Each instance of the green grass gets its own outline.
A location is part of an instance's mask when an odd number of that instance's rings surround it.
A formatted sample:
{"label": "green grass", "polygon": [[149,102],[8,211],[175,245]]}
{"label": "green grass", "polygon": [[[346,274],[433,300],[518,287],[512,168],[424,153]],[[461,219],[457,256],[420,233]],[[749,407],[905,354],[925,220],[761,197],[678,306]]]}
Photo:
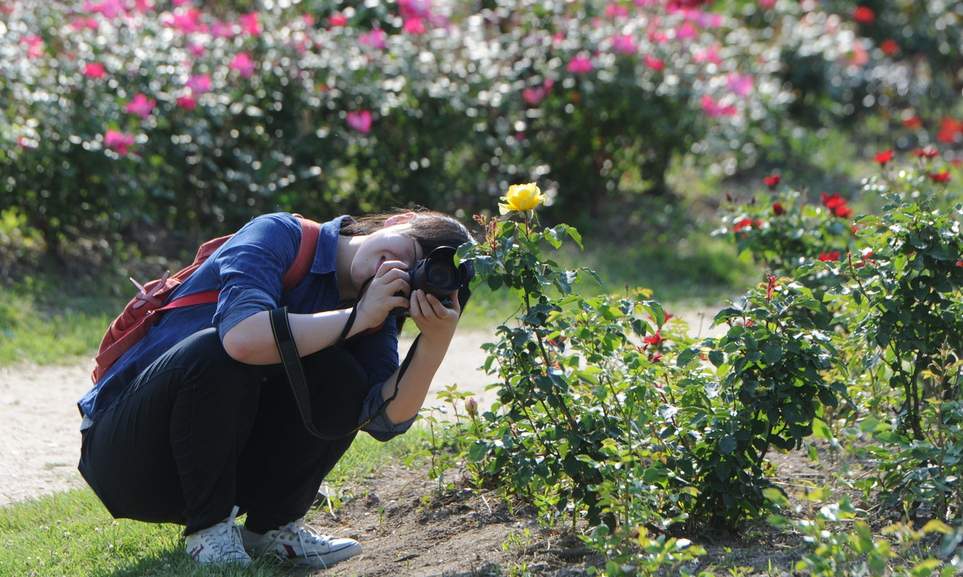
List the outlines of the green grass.
{"label": "green grass", "polygon": [[70,286],[70,279],[57,279],[51,276],[29,278],[0,290],[0,366],[26,361],[42,364],[68,364],[90,355],[96,350],[113,315],[123,306],[123,300],[89,288],[78,290]]}
{"label": "green grass", "polygon": [[[112,576],[215,576],[228,575],[270,577],[291,574],[291,569],[268,560],[260,560],[248,569],[218,570],[197,567],[184,552],[180,526],[171,524],[150,524],[127,520],[113,520],[90,489],[78,489],[51,495],[0,509],[0,576]],[[326,481],[330,487],[337,487],[349,480],[358,480],[390,461],[401,461],[411,465],[417,464],[424,454],[428,435],[425,429],[417,427],[387,443],[379,443],[365,434],[360,435]],[[327,510],[311,510],[307,518],[328,516]]]}

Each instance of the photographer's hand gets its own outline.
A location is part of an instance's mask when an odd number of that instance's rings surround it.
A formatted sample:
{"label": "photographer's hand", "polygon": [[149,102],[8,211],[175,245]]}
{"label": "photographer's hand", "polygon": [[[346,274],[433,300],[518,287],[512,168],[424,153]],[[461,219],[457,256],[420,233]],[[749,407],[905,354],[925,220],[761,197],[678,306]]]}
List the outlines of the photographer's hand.
{"label": "photographer's hand", "polygon": [[422,341],[428,341],[429,344],[442,346],[446,349],[454,334],[461,312],[457,290],[451,293],[452,308],[447,307],[435,296],[420,290],[412,291],[408,309],[411,317],[415,322],[422,334]]}
{"label": "photographer's hand", "polygon": [[[360,301],[356,304],[357,312],[355,323],[364,329],[369,329],[381,326],[390,312],[397,308],[409,309],[409,276],[405,268],[405,263],[398,261],[385,261],[381,265],[374,277],[368,285]],[[400,292],[407,296],[395,296]]]}

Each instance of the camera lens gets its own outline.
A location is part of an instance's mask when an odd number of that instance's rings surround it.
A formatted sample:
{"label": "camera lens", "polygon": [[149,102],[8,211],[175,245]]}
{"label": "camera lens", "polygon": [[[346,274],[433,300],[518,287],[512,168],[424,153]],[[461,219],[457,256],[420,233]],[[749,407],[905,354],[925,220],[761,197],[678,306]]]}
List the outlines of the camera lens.
{"label": "camera lens", "polygon": [[427,278],[429,285],[442,289],[447,289],[457,282],[457,273],[452,264],[441,262],[432,262],[428,268],[427,274]]}

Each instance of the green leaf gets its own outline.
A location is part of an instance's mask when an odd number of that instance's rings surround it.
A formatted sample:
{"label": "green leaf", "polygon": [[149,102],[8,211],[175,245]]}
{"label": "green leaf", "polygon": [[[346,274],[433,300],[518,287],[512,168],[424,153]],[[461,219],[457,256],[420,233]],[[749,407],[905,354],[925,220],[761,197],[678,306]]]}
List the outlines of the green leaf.
{"label": "green leaf", "polygon": [[482,461],[488,453],[488,446],[484,441],[478,440],[473,443],[468,452],[468,457],[470,461],[477,463]]}
{"label": "green leaf", "polygon": [[724,354],[718,350],[714,350],[709,352],[708,356],[710,361],[714,366],[719,367],[725,363],[725,359]]}
{"label": "green leaf", "polygon": [[721,440],[719,444],[719,449],[722,454],[727,454],[731,453],[736,449],[737,443],[736,438],[731,435],[725,435]]}
{"label": "green leaf", "polygon": [[822,419],[815,418],[812,423],[813,435],[818,439],[826,441],[830,441],[834,438],[831,428]]}

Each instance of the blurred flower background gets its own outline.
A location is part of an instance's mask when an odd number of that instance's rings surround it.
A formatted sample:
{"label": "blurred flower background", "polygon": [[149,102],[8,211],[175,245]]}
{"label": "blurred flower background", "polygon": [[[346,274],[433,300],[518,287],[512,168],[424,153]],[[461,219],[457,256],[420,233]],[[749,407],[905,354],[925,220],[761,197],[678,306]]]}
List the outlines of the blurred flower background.
{"label": "blurred flower background", "polygon": [[255,214],[281,208],[321,218],[415,203],[450,212],[469,222],[471,213],[490,212],[509,185],[537,181],[544,195],[543,219],[606,231],[616,240],[648,237],[669,249],[726,192],[771,173],[789,174],[812,185],[812,196],[845,182],[880,150],[936,147],[951,166],[959,167],[963,137],[961,2],[767,0],[475,1],[418,0],[378,1],[263,0],[257,1],[124,0],[30,1],[0,1],[0,223],[0,271],[7,275],[45,255],[80,269],[102,265],[125,254],[188,250],[200,239],[237,227]]}

